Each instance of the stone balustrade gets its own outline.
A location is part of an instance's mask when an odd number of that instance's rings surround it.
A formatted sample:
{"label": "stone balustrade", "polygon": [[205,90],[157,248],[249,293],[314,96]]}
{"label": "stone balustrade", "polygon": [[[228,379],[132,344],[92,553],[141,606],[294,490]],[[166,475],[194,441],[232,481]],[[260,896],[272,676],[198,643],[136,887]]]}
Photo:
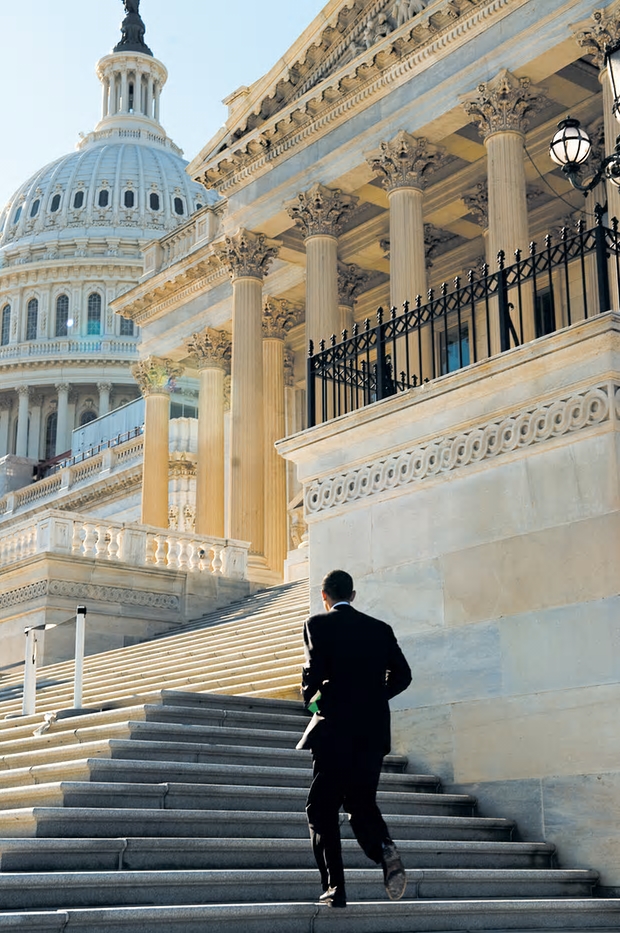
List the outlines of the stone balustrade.
{"label": "stone balustrade", "polygon": [[56,359],[67,355],[78,354],[83,357],[109,355],[126,359],[133,359],[138,357],[137,338],[111,338],[98,338],[70,339],[66,338],[32,341],[9,345],[0,347],[0,363],[7,360],[15,361],[26,360],[34,358],[41,359],[47,358]]}
{"label": "stone balustrade", "polygon": [[87,518],[79,514],[47,509],[33,520],[23,521],[0,532],[0,570],[42,554],[61,555],[100,561],[118,562],[141,568],[151,567],[189,573],[210,573],[232,579],[247,580],[247,562],[249,543],[159,529],[137,524]]}

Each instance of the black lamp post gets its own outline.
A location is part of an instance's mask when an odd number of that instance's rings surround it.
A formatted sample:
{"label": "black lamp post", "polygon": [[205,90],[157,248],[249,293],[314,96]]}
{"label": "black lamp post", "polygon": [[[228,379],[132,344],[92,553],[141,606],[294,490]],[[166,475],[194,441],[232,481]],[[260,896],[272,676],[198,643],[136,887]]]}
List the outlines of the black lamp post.
{"label": "black lamp post", "polygon": [[[577,119],[567,117],[558,124],[558,131],[551,141],[549,153],[553,161],[560,165],[574,188],[585,193],[592,191],[604,178],[620,188],[620,135],[617,139],[614,152],[603,159],[587,182],[581,183],[582,167],[589,157],[592,149],[592,145],[588,135]],[[607,49],[605,62],[610,78],[614,100],[613,109],[614,116],[620,121],[620,45]]]}

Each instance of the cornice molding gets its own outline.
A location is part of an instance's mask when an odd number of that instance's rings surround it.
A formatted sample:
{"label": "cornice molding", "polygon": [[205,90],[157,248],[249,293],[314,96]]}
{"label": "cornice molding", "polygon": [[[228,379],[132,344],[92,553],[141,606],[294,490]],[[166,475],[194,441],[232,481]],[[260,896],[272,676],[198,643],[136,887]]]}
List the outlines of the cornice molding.
{"label": "cornice molding", "polygon": [[585,430],[620,418],[620,385],[603,383],[583,390],[563,395],[479,424],[432,438],[423,443],[342,473],[311,482],[305,487],[305,510],[307,516],[312,517],[322,512],[403,487],[410,486],[477,464],[502,457],[517,451]]}

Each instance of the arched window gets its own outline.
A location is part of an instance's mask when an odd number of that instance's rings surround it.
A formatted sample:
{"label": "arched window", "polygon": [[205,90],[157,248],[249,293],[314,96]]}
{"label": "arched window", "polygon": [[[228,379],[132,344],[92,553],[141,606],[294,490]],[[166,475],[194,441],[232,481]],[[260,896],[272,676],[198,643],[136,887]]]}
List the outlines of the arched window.
{"label": "arched window", "polygon": [[58,211],[60,207],[61,198],[60,194],[55,194],[52,199],[50,206],[50,210],[53,214]]}
{"label": "arched window", "polygon": [[10,338],[11,314],[11,306],[8,304],[4,306],[2,313],[0,341],[0,345],[4,346],[9,344]]}
{"label": "arched window", "polygon": [[56,303],[56,322],[55,335],[58,337],[66,337],[68,333],[69,307],[69,301],[68,296],[63,294],[58,297]]}
{"label": "arched window", "polygon": [[45,439],[45,460],[49,460],[55,456],[56,448],[57,424],[58,416],[56,411],[49,414],[46,422]]}
{"label": "arched window", "polygon": [[22,211],[22,207],[20,205],[15,212],[14,216],[13,223],[16,224],[19,222],[21,215]]}
{"label": "arched window", "polygon": [[134,336],[134,324],[133,320],[121,317],[120,326],[120,336]]}
{"label": "arched window", "polygon": [[183,199],[179,197],[174,197],[174,208],[177,215],[184,215],[185,211],[185,207],[184,204]]}
{"label": "arched window", "polygon": [[91,410],[86,410],[82,415],[80,419],[80,426],[83,426],[95,420],[97,417],[97,413]]}
{"label": "arched window", "polygon": [[106,208],[109,204],[109,192],[106,188],[99,191],[98,199],[98,203],[99,207]]}
{"label": "arched window", "polygon": [[32,298],[28,303],[27,308],[27,316],[26,339],[28,341],[36,340],[37,336],[38,320],[38,301],[36,298]]}
{"label": "arched window", "polygon": [[150,192],[149,202],[151,210],[156,211],[160,211],[160,200],[159,195],[155,192]]}
{"label": "arched window", "polygon": [[74,209],[79,209],[83,207],[84,201],[84,193],[81,189],[75,193],[74,198],[73,205]]}
{"label": "arched window", "polygon": [[196,209],[197,211],[202,209],[203,206],[202,203],[198,202],[196,204]]}
{"label": "arched window", "polygon": [[87,319],[87,335],[99,335],[101,332],[101,318],[102,300],[100,294],[96,293],[91,293],[88,298]]}
{"label": "arched window", "polygon": [[133,190],[126,190],[124,193],[124,206],[127,208],[133,208],[135,201],[135,196]]}
{"label": "arched window", "polygon": [[38,213],[40,205],[40,199],[36,198],[31,207],[30,216],[32,218],[34,218]]}

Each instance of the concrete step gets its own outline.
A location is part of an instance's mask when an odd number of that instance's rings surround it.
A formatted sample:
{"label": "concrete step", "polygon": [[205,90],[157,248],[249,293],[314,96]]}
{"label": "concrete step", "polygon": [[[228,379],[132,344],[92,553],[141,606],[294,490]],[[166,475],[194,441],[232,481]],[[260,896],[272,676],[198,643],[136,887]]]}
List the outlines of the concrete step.
{"label": "concrete step", "polygon": [[[234,765],[203,764],[188,762],[178,762],[79,758],[75,760],[69,760],[0,772],[0,788],[15,788],[48,783],[61,780],[130,783],[162,783],[166,782],[216,784],[259,785],[270,788],[289,787],[298,787],[307,792],[312,780],[312,768],[289,768]],[[440,781],[436,776],[392,773],[384,773],[381,778],[380,789],[413,793],[441,793]]]}
{"label": "concrete step", "polygon": [[[171,810],[203,810],[296,811],[303,812],[307,796],[307,789],[302,787],[271,787],[263,785],[188,783],[126,783],[61,781],[0,790],[0,811],[29,807],[136,808]],[[384,814],[395,814],[399,816],[457,816],[470,817],[475,815],[476,801],[474,797],[461,795],[396,792],[381,790],[376,798]]]}
{"label": "concrete step", "polygon": [[[304,811],[201,810],[193,809],[166,810],[143,808],[72,808],[43,806],[0,810],[0,838],[69,837],[78,838],[126,836],[175,836],[287,838],[307,838],[307,823]],[[396,814],[389,817],[390,829],[396,841],[403,839],[465,840],[476,841],[510,841],[515,828],[514,821],[496,818],[437,816],[407,816]],[[342,824],[343,836],[352,835],[346,819]]]}
{"label": "concrete step", "polygon": [[438,933],[478,930],[493,933],[510,930],[534,933],[550,930],[567,932],[593,930],[603,933],[616,933],[620,922],[620,899],[536,899],[402,901],[391,903],[384,900],[350,903],[345,911],[317,907],[316,903],[271,903],[216,905],[189,907],[140,907],[81,909],[15,914],[0,913],[0,930],[17,930],[32,933],[100,933],[146,933],[204,933],[209,930],[231,933],[299,933],[308,929],[318,933]]}
{"label": "concrete step", "polygon": [[[77,729],[64,743],[53,743],[34,749],[23,747],[20,751],[0,756],[0,773],[5,770],[42,765],[84,757],[161,761],[183,761],[201,763],[236,764],[278,767],[284,769],[308,765],[311,759],[310,752],[288,749],[211,743],[171,742],[106,738],[91,740],[89,729],[83,734]],[[383,771],[403,773],[407,765],[407,757],[389,754],[384,760]]]}
{"label": "concrete step", "polygon": [[[63,871],[82,871],[86,869],[99,871],[177,869],[267,869],[298,868],[315,869],[313,854],[307,838],[201,838],[191,837],[163,838],[125,838],[0,839],[0,870],[4,872]],[[446,868],[549,869],[555,867],[555,847],[544,843],[414,840],[400,840],[399,849],[408,868]],[[349,868],[365,868],[370,863],[354,839],[342,839],[345,864]]]}
{"label": "concrete step", "polygon": [[[5,910],[25,910],[55,908],[125,906],[149,905],[170,906],[179,905],[242,904],[268,902],[305,902],[315,900],[321,892],[316,870],[299,869],[261,870],[121,871],[109,872],[4,873],[0,875],[0,902]],[[532,871],[480,869],[466,870],[444,869],[408,869],[406,899],[533,898],[590,897],[598,879],[597,873],[585,871]],[[373,868],[348,870],[346,874],[347,896],[353,901],[379,900],[385,896],[382,870]]]}

